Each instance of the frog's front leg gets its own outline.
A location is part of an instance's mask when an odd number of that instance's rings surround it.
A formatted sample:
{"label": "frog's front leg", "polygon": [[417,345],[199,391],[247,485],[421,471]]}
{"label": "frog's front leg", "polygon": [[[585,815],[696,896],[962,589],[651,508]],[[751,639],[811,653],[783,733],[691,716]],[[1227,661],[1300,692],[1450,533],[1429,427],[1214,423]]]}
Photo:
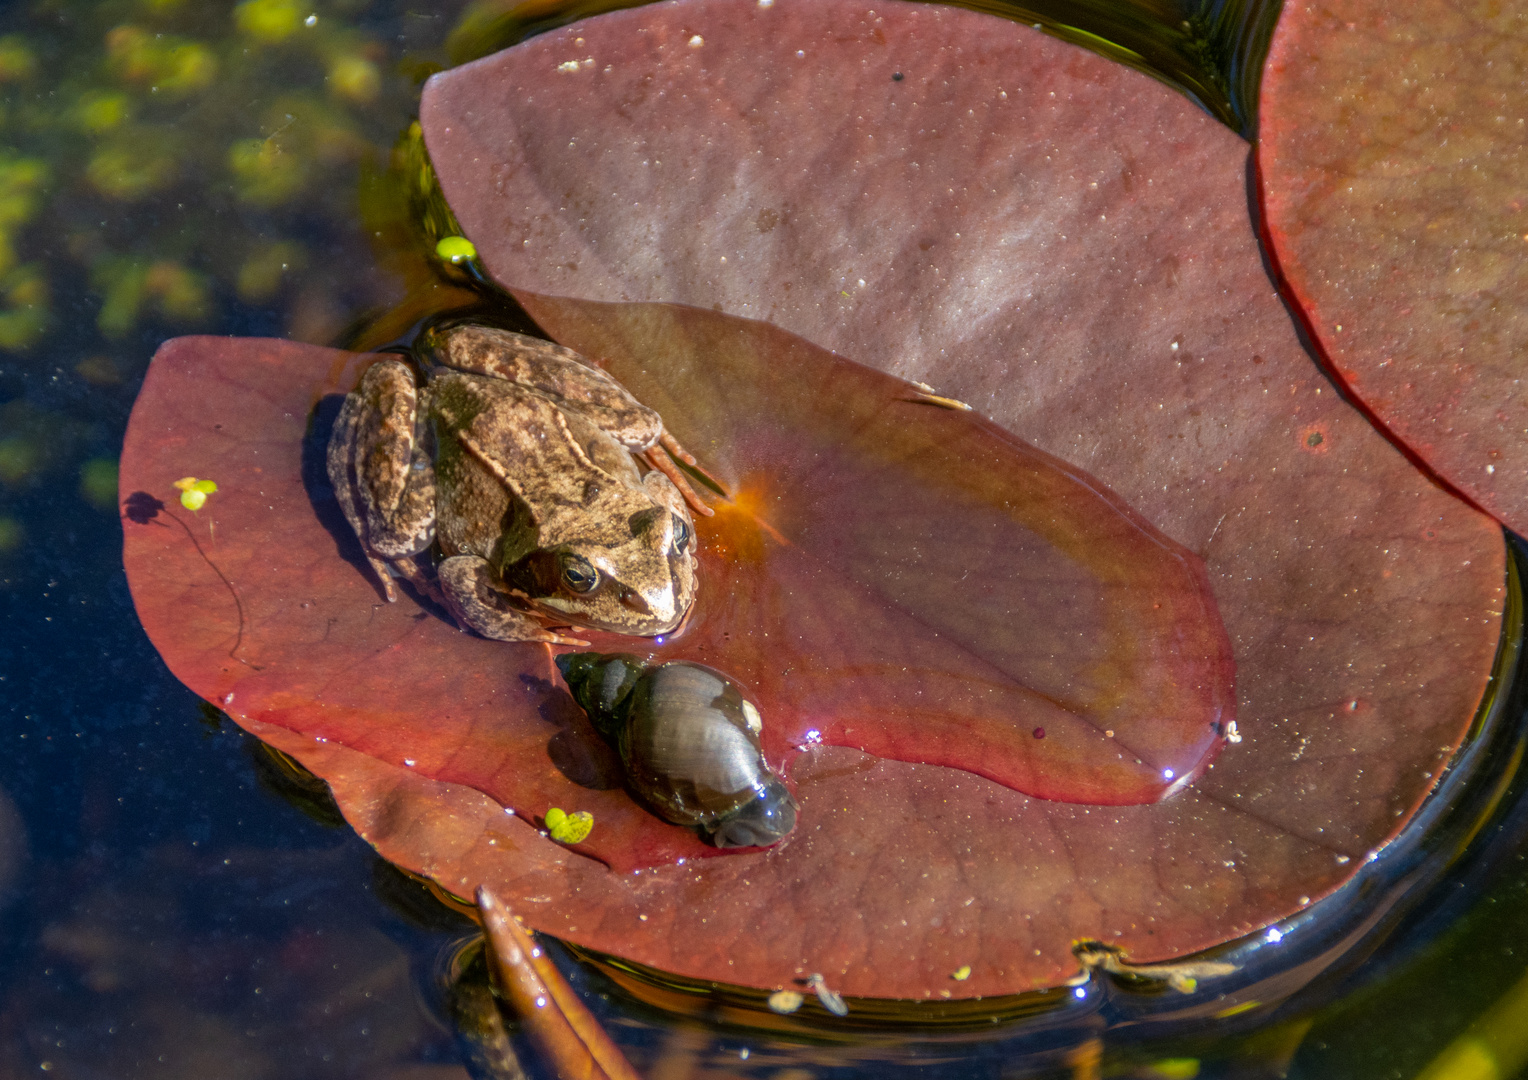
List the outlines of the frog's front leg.
{"label": "frog's front leg", "polygon": [[366,371],[357,389],[348,395],[337,418],[328,454],[328,473],[342,511],[357,536],[389,602],[396,600],[388,566],[393,565],[417,585],[423,578],[411,559],[433,543],[435,523],[435,478],[427,430],[421,425],[417,385],[408,364],[395,360],[381,360]]}
{"label": "frog's front leg", "polygon": [[532,616],[516,607],[509,593],[488,561],[476,555],[458,555],[444,559],[436,569],[446,604],[461,625],[491,639],[510,641],[534,641],[587,647],[587,641],[561,635],[546,629]]}

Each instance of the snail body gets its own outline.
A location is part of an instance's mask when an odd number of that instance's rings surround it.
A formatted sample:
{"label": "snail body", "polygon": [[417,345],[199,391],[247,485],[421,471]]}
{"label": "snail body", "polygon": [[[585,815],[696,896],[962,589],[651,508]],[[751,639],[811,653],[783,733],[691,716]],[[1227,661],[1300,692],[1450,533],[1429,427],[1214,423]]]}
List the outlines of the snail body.
{"label": "snail body", "polygon": [[767,846],[781,841],[795,826],[797,806],[785,784],[765,760],[758,738],[763,724],[758,710],[735,681],[715,669],[683,660],[647,667],[631,654],[570,653],[556,658],[575,700],[585,709],[595,727],[620,755],[630,791],[659,816],[675,824],[696,827],[717,847]]}

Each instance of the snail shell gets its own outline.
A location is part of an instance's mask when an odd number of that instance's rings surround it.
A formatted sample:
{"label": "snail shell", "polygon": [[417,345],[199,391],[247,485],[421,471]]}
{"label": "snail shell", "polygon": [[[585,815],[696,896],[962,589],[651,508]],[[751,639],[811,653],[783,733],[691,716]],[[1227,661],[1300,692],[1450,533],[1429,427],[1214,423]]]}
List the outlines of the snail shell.
{"label": "snail shell", "polygon": [[758,737],[763,725],[757,707],[744,696],[741,686],[717,670],[687,661],[673,661],[649,668],[631,654],[570,653],[556,659],[574,697],[621,757],[629,789],[658,815],[675,824],[699,827],[717,847],[769,846],[783,839],[795,826],[797,806],[786,786],[765,760]]}

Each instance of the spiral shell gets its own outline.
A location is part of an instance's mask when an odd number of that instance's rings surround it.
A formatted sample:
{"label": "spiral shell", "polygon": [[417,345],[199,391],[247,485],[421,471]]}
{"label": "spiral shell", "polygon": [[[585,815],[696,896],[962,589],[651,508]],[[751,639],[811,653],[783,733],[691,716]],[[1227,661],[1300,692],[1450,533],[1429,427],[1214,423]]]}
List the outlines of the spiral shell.
{"label": "spiral shell", "polygon": [[795,826],[797,806],[785,784],[766,762],[758,738],[763,724],[758,710],[736,682],[715,669],[687,661],[673,661],[648,668],[632,654],[567,653],[556,659],[576,701],[587,711],[596,729],[615,747],[622,761],[629,790],[658,815],[675,824],[698,827],[717,847],[769,846],[783,839]]}

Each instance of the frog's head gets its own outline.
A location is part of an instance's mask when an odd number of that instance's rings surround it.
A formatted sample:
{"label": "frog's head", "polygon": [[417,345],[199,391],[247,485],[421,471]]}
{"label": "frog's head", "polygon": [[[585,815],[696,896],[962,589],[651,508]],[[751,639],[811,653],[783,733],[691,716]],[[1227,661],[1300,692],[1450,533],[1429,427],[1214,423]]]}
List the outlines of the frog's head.
{"label": "frog's head", "polygon": [[558,622],[637,636],[655,636],[672,631],[681,623],[694,599],[696,581],[694,525],[682,497],[667,478],[656,472],[645,475],[641,489],[620,488],[610,493],[608,506],[582,509],[565,538],[542,547],[504,570],[504,579],[525,595],[536,609]]}

